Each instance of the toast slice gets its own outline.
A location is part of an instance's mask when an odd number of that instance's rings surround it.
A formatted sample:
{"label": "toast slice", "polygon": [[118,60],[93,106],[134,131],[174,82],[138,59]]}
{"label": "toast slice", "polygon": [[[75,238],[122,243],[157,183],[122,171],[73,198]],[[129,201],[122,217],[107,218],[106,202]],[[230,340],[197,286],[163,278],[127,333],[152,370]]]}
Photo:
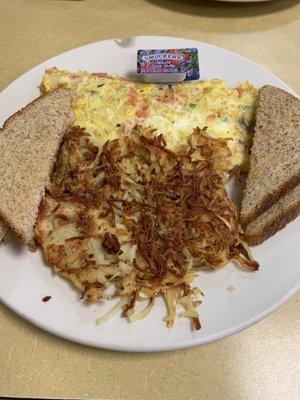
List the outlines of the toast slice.
{"label": "toast slice", "polygon": [[54,163],[56,154],[63,136],[66,130],[73,119],[73,114],[71,106],[73,95],[72,91],[64,88],[59,88],[46,95],[41,96],[13,115],[5,122],[0,134],[0,217],[24,243],[28,243],[33,237],[33,229],[40,203]]}
{"label": "toast slice", "polygon": [[300,214],[300,185],[297,185],[295,188],[282,197],[270,208],[247,226],[245,233],[245,238],[248,244],[252,246],[260,244],[267,239],[283,228]]}
{"label": "toast slice", "polygon": [[245,227],[261,215],[281,197],[294,188],[300,183],[300,100],[288,93],[278,88],[271,86],[263,86],[259,92],[254,136],[250,163],[250,167],[243,198],[240,217],[242,225]]}

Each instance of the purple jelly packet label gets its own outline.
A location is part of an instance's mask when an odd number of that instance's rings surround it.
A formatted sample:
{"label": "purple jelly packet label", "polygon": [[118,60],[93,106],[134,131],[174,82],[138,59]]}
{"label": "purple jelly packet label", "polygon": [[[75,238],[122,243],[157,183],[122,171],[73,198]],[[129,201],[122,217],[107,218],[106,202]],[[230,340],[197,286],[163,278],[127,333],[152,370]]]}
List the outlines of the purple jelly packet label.
{"label": "purple jelly packet label", "polygon": [[185,81],[199,79],[199,71],[198,48],[184,48],[182,49],[160,49],[138,50],[137,55],[137,72],[140,74],[157,74],[180,73],[185,73],[186,75]]}

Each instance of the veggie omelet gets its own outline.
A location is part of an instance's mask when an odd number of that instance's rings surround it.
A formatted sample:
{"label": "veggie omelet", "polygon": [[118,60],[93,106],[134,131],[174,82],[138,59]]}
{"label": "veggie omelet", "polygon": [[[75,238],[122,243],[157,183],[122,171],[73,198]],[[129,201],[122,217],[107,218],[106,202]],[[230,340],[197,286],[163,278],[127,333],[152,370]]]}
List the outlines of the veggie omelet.
{"label": "veggie omelet", "polygon": [[74,124],[86,129],[101,144],[109,140],[117,138],[121,135],[130,135],[135,125],[139,125],[144,129],[150,128],[157,131],[157,135],[163,134],[168,148],[175,151],[183,151],[195,128],[204,128],[209,136],[226,140],[229,151],[224,154],[219,166],[221,170],[228,171],[237,166],[245,170],[248,166],[257,97],[257,89],[249,82],[241,83],[235,88],[231,88],[223,81],[218,79],[170,84],[158,84],[135,82],[120,77],[99,73],[75,72],[61,71],[54,67],[45,71],[41,87],[44,92],[48,92],[59,86],[65,86],[74,89],[78,96],[74,103],[75,119]]}

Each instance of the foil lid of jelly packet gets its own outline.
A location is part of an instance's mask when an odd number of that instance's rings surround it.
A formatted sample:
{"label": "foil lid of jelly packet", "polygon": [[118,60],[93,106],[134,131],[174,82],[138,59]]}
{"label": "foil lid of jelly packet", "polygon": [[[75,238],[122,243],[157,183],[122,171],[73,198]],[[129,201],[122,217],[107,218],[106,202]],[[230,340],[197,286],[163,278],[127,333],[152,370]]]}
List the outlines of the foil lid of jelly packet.
{"label": "foil lid of jelly packet", "polygon": [[163,82],[174,81],[186,81],[199,79],[199,69],[198,50],[195,48],[184,48],[182,49],[160,49],[138,50],[137,55],[137,72],[143,76],[145,81],[159,81]]}

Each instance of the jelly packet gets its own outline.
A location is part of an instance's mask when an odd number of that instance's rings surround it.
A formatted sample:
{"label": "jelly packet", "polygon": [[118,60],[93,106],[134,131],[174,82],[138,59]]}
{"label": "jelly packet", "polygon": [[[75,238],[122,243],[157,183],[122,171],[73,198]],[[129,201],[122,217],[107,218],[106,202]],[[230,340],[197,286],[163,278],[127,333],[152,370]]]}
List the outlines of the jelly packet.
{"label": "jelly packet", "polygon": [[160,49],[138,50],[137,55],[137,72],[142,75],[145,82],[179,82],[199,79],[199,69],[198,52],[197,48],[185,48],[181,49]]}

